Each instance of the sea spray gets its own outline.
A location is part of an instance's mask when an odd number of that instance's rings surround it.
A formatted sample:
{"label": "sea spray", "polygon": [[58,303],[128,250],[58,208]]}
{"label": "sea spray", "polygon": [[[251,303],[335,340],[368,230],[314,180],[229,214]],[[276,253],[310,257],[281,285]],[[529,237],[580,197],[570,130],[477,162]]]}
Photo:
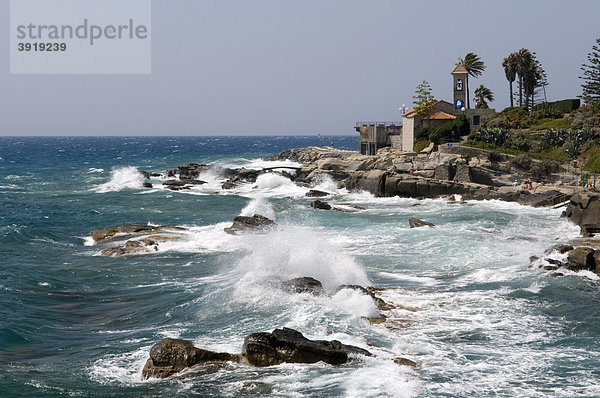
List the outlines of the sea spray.
{"label": "sea spray", "polygon": [[125,167],[115,168],[111,171],[111,180],[93,189],[94,192],[102,193],[118,191],[125,189],[138,189],[142,187],[144,181],[144,177],[134,166],[129,166]]}
{"label": "sea spray", "polygon": [[324,173],[318,175],[313,182],[314,189],[327,192],[332,193],[338,192],[339,189],[337,184],[330,175]]}
{"label": "sea spray", "polygon": [[240,215],[243,216],[251,217],[256,214],[258,214],[273,220],[277,219],[275,213],[271,205],[267,199],[261,198],[257,198],[251,200],[245,208],[241,211]]}
{"label": "sea spray", "polygon": [[291,278],[307,276],[320,280],[326,291],[331,291],[336,287],[343,284],[357,284],[366,286],[370,284],[365,271],[353,258],[344,252],[343,248],[330,241],[324,233],[305,226],[281,226],[277,229],[265,235],[255,235],[247,238],[250,252],[238,262],[237,271],[241,274],[241,278],[237,285],[242,291],[250,285],[259,285],[272,280],[283,281]]}

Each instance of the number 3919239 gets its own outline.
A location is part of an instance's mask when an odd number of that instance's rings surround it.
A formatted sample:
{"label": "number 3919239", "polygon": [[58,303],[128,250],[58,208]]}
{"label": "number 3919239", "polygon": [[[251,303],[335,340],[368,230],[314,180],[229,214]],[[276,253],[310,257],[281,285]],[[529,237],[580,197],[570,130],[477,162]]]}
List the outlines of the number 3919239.
{"label": "number 3919239", "polygon": [[41,52],[45,51],[48,52],[57,52],[62,51],[62,52],[66,51],[67,47],[66,43],[39,43],[18,43],[18,51],[23,51],[28,52],[32,51]]}

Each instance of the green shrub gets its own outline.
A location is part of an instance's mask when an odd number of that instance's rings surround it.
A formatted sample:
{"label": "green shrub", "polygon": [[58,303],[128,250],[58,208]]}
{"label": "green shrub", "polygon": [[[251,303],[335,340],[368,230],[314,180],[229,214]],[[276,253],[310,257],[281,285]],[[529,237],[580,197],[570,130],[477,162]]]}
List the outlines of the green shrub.
{"label": "green shrub", "polygon": [[531,167],[532,163],[532,159],[527,155],[521,154],[523,155],[519,155],[512,159],[511,164],[516,167],[523,170],[529,170]]}
{"label": "green shrub", "polygon": [[509,107],[504,109],[501,113],[507,116],[516,115],[523,116],[527,116],[529,113],[526,107]]}
{"label": "green shrub", "polygon": [[578,130],[570,130],[567,140],[563,147],[568,155],[573,158],[579,155],[584,144],[586,144],[589,140],[594,138],[595,134],[593,130],[586,128]]}
{"label": "green shrub", "polygon": [[523,152],[530,152],[531,146],[533,139],[530,134],[519,131],[514,131],[509,133],[505,141],[502,145],[506,148],[510,149],[514,149]]}
{"label": "green shrub", "polygon": [[437,144],[441,142],[457,140],[461,136],[469,134],[470,130],[470,124],[467,118],[461,115],[454,120],[445,122],[434,129],[434,130],[429,136],[429,140]]}
{"label": "green shrub", "polygon": [[531,166],[530,171],[533,177],[539,180],[544,178],[551,177],[552,173],[557,173],[560,169],[560,165],[556,160],[545,159],[540,162],[536,162]]}
{"label": "green shrub", "polygon": [[506,157],[498,151],[493,150],[489,152],[488,153],[488,160],[493,163],[504,161]]}
{"label": "green shrub", "polygon": [[426,140],[420,140],[416,142],[413,149],[415,153],[419,153],[430,145],[430,141],[425,139]]}
{"label": "green shrub", "polygon": [[531,127],[531,130],[558,129],[570,129],[572,120],[569,118],[562,118],[560,119],[543,119],[537,124]]}
{"label": "green shrub", "polygon": [[431,130],[430,128],[426,127],[424,128],[423,128],[416,134],[415,139],[418,141],[423,140],[427,140],[432,131]]}
{"label": "green shrub", "polygon": [[557,129],[551,129],[546,132],[542,138],[541,144],[543,150],[547,150],[554,147],[562,146],[565,142],[569,134],[565,130]]}
{"label": "green shrub", "polygon": [[536,105],[532,108],[532,111],[542,111],[547,113],[556,114],[563,114],[571,112],[579,108],[580,106],[580,99],[566,99],[553,102],[543,103]]}
{"label": "green shrub", "polygon": [[594,147],[586,152],[587,160],[583,168],[583,170],[593,173],[600,173],[600,147]]}
{"label": "green shrub", "polygon": [[509,136],[509,132],[507,130],[500,128],[489,128],[485,129],[481,129],[480,133],[481,139],[483,142],[497,146],[501,146],[507,140]]}

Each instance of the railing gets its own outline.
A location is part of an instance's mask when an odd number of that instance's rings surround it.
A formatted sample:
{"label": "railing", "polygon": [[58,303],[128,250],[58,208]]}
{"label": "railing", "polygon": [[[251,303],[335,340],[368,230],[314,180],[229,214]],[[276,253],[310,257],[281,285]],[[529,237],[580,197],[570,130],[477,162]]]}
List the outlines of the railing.
{"label": "railing", "polygon": [[375,125],[380,126],[382,125],[387,127],[388,126],[402,126],[402,121],[358,121],[355,126],[358,127],[362,126]]}

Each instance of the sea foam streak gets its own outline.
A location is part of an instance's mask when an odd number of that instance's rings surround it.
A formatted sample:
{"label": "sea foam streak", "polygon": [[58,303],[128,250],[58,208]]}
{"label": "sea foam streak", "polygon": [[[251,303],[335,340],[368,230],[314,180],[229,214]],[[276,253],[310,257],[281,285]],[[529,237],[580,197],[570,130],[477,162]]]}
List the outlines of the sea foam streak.
{"label": "sea foam streak", "polygon": [[142,187],[144,181],[144,177],[134,166],[126,166],[128,167],[114,168],[111,172],[111,180],[93,189],[93,191],[100,193],[119,191],[125,189],[137,189]]}

